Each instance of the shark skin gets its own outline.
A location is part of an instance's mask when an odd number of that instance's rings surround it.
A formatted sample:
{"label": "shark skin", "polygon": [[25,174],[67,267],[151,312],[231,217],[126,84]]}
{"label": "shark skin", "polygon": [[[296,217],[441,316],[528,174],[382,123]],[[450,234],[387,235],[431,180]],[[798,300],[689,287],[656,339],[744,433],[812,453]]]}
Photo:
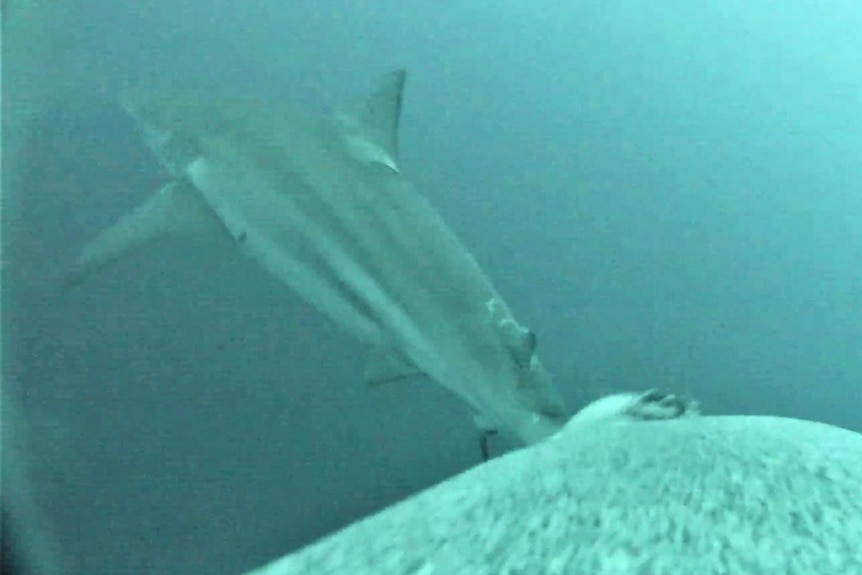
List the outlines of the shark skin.
{"label": "shark skin", "polygon": [[620,394],[600,399],[574,415],[554,438],[483,463],[254,570],[245,575],[498,575],[502,574],[593,575],[754,575],[786,573],[813,575],[857,575],[862,572],[862,498],[862,434],[821,423],[770,416],[700,416],[696,402],[651,391],[640,394]]}
{"label": "shark skin", "polygon": [[71,277],[80,282],[105,266],[163,236],[180,233],[219,234],[319,310],[371,348],[364,379],[373,385],[424,374],[467,401],[485,427],[509,432],[528,445],[558,432],[567,418],[563,402],[536,353],[536,335],[519,324],[480,266],[426,199],[401,175],[396,139],[406,72],[400,70],[390,73],[356,113],[320,117],[251,99],[188,96],[151,98],[127,93],[121,103],[140,125],[147,144],[174,180],[86,246]]}

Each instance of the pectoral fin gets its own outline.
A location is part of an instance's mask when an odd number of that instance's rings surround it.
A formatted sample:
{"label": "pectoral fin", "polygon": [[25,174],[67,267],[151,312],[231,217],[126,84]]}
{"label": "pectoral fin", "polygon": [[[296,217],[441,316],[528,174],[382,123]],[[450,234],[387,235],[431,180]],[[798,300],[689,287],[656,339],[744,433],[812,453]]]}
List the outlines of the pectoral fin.
{"label": "pectoral fin", "polygon": [[516,363],[523,369],[530,369],[537,345],[537,338],[533,331],[521,325],[512,317],[511,313],[502,301],[495,299],[491,299],[486,304],[489,313],[505,345],[512,355]]}
{"label": "pectoral fin", "polygon": [[375,386],[394,382],[422,375],[422,372],[405,357],[394,349],[386,347],[372,349],[366,364],[365,375],[365,380],[368,385]]}
{"label": "pectoral fin", "polygon": [[181,233],[214,231],[220,234],[224,231],[219,221],[194,188],[187,182],[174,182],[165,186],[131,212],[121,218],[84,247],[73,268],[66,276],[66,283],[72,285],[80,283],[96,272],[163,237],[172,234]]}

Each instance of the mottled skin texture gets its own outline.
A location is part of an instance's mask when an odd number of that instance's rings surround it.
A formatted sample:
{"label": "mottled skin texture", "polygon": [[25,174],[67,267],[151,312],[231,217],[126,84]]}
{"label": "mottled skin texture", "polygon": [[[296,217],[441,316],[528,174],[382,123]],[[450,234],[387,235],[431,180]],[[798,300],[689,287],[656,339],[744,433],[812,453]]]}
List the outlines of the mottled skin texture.
{"label": "mottled skin texture", "polygon": [[572,574],[577,575],[862,575],[862,435],[822,424],[774,417],[725,416],[721,417],[687,417],[658,421],[617,418],[579,423],[576,418],[558,435],[545,442],[490,461],[259,570],[254,575],[334,574],[416,575],[449,574],[482,575]]}

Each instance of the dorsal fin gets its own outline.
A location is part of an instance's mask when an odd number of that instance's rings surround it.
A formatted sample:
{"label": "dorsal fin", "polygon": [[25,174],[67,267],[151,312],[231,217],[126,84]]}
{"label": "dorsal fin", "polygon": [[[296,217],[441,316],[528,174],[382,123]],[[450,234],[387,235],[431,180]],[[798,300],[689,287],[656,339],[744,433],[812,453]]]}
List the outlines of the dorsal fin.
{"label": "dorsal fin", "polygon": [[366,137],[384,151],[389,158],[398,163],[398,149],[397,136],[402,104],[403,89],[406,77],[406,70],[398,69],[386,74],[379,83],[377,88],[366,101],[358,117]]}

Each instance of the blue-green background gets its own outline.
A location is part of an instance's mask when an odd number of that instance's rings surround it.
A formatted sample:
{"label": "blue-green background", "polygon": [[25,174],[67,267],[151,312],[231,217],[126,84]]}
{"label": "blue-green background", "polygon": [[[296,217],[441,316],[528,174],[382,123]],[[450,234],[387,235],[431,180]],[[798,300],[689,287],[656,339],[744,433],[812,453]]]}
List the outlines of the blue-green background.
{"label": "blue-green background", "polygon": [[129,83],[252,94],[299,102],[322,112],[356,100],[388,69],[404,66],[409,72],[401,134],[402,167],[476,255],[520,320],[539,334],[539,351],[573,409],[607,392],[654,387],[693,395],[708,413],[773,414],[814,419],[862,431],[862,5],[850,0],[549,1],[295,0],[290,2],[218,0],[66,0],[41,57],[54,105],[46,106],[20,161],[17,195],[4,214],[7,380],[15,382],[29,420],[37,486],[70,574],[240,573],[477,463],[478,449],[469,414],[461,403],[428,381],[370,391],[361,384],[364,350],[253,265],[208,253],[206,240],[167,243],[81,287],[64,292],[53,285],[86,241],[161,185],[165,178],[110,95]]}

